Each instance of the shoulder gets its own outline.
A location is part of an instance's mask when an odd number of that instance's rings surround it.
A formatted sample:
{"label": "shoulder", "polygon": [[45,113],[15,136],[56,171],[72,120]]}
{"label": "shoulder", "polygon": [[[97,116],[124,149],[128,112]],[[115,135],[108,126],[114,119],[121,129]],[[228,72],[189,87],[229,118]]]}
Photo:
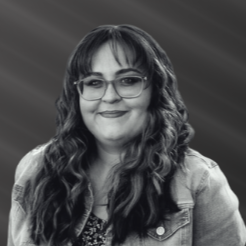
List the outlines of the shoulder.
{"label": "shoulder", "polygon": [[184,165],[188,172],[189,173],[188,178],[192,181],[196,181],[196,193],[198,194],[205,188],[216,188],[216,186],[223,186],[227,184],[227,180],[224,174],[221,170],[218,164],[213,160],[209,158],[204,156],[197,151],[193,150],[194,149],[189,149],[186,156]]}
{"label": "shoulder", "polygon": [[177,170],[173,178],[173,182],[171,187],[173,197],[179,207],[186,210],[188,208],[191,214],[193,226],[193,240],[196,245],[243,245],[243,241],[245,244],[245,226],[239,211],[239,202],[237,197],[230,187],[226,177],[216,162],[194,150],[190,149],[186,154],[183,166]]}
{"label": "shoulder", "polygon": [[205,189],[214,189],[219,186],[224,186],[227,182],[226,178],[217,163],[213,160],[200,154],[199,152],[192,149],[189,149],[186,154],[183,165],[177,171],[174,176],[173,181],[173,188],[175,189],[174,193],[176,193],[177,200],[181,203],[185,201],[193,206],[196,200],[196,196],[200,193]]}
{"label": "shoulder", "polygon": [[43,159],[44,153],[47,147],[50,143],[50,142],[43,144],[38,146],[32,150],[30,151],[21,159],[16,168],[15,175],[15,183],[22,183],[24,182],[34,174],[42,163]]}
{"label": "shoulder", "polygon": [[223,175],[223,174],[220,169],[218,164],[213,160],[192,149],[189,149],[185,157],[184,164],[184,168],[185,178],[188,179],[191,186],[196,193],[199,193],[205,184],[207,179],[210,177],[211,178],[217,179],[219,180],[221,175]]}
{"label": "shoulder", "polygon": [[185,159],[185,165],[189,168],[193,169],[195,168],[206,169],[208,170],[213,168],[217,166],[218,166],[218,164],[210,158],[206,157],[197,151],[193,149],[189,148],[186,154]]}

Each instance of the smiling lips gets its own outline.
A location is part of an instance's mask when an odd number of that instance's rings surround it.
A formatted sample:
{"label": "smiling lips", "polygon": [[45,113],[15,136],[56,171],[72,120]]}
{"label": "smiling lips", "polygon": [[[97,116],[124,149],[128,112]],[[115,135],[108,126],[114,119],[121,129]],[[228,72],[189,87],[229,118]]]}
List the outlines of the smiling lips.
{"label": "smiling lips", "polygon": [[126,114],[127,111],[104,111],[99,113],[102,117],[107,118],[115,118],[123,116],[125,114]]}

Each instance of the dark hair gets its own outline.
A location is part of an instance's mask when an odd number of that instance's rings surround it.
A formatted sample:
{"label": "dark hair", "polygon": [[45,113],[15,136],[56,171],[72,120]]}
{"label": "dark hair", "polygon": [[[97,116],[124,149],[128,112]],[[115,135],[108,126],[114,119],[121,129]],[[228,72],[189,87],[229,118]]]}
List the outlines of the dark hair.
{"label": "dark hair", "polygon": [[79,95],[73,83],[82,75],[86,75],[91,69],[91,60],[93,55],[102,44],[109,42],[117,63],[119,62],[117,50],[118,45],[131,50],[134,55],[132,59],[125,57],[129,63],[139,62],[153,85],[151,101],[148,111],[148,123],[146,128],[137,136],[126,144],[125,149],[126,153],[121,160],[121,164],[115,166],[111,173],[112,185],[108,195],[109,199],[108,211],[109,219],[107,226],[112,226],[113,240],[113,245],[123,242],[130,233],[135,232],[144,237],[148,229],[158,224],[160,220],[165,220],[165,214],[180,211],[170,193],[170,183],[177,168],[182,166],[189,142],[193,135],[193,131],[188,122],[188,113],[177,87],[177,83],[171,62],[164,51],[152,37],[139,28],[129,25],[114,26],[108,25],[96,28],[84,37],[73,52],[68,64],[62,92],[56,103],[57,109],[57,132],[55,138],[47,147],[45,151],[43,162],[36,176],[29,181],[26,196],[26,202],[30,213],[31,236],[35,243],[45,242],[49,245],[60,245],[65,242],[76,239],[75,228],[85,211],[85,196],[88,191],[89,180],[86,174],[86,170],[89,164],[90,157],[95,149],[94,138],[85,125],[82,119],[79,108]]}

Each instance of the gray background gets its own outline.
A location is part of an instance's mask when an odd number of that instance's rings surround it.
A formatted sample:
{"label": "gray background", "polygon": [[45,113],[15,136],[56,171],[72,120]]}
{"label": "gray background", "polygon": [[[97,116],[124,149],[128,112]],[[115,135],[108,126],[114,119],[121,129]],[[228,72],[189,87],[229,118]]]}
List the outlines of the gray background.
{"label": "gray background", "polygon": [[246,118],[245,101],[246,57],[245,53],[246,39],[245,29],[246,0],[199,0],[166,0],[107,0],[73,1],[61,0],[57,1],[7,0],[0,2],[0,112],[0,164],[0,222],[1,226],[0,235],[0,244],[5,245],[6,241],[10,196],[16,165],[23,155],[36,146],[47,141],[55,134],[55,111],[54,102],[59,94],[68,57],[79,40],[89,31],[99,25],[108,24],[133,24],[143,29],[152,35],[161,45],[172,60],[178,79],[179,87],[190,113],[190,121],[196,131],[196,135],[191,144],[192,147],[219,163],[220,167],[226,175],[232,188],[240,200],[240,211],[246,220],[245,173],[246,146],[245,133]]}

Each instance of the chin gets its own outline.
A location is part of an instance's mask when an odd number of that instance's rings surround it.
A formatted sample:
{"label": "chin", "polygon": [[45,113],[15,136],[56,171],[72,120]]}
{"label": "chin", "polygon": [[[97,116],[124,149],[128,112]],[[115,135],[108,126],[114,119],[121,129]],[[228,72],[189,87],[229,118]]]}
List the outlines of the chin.
{"label": "chin", "polygon": [[105,135],[101,137],[102,142],[103,142],[107,143],[105,142],[115,145],[123,144],[122,145],[126,142],[127,142],[128,138],[126,135],[127,134],[108,134],[110,135]]}
{"label": "chin", "polygon": [[108,136],[104,136],[104,139],[108,141],[120,141],[125,138],[124,136],[114,135],[110,135]]}

